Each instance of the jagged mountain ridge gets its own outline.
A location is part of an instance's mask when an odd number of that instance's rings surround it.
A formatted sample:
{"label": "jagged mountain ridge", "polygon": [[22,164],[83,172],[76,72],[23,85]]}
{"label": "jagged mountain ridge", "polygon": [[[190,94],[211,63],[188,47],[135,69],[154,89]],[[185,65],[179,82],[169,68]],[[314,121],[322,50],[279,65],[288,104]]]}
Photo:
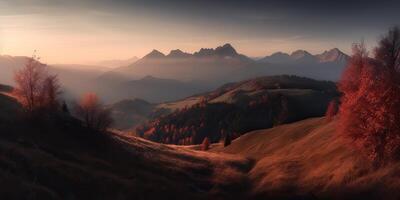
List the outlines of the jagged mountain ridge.
{"label": "jagged mountain ridge", "polygon": [[[229,82],[236,82],[260,76],[282,75],[285,74],[302,76],[322,80],[338,80],[345,66],[348,56],[337,49],[333,49],[317,55],[311,55],[306,51],[302,50],[289,54],[279,52],[269,56],[269,62],[263,62],[259,60],[254,60],[240,53],[230,44],[226,44],[215,48],[203,48],[193,53],[188,53],[178,49],[173,50],[167,54],[154,50],[144,57],[125,67],[118,67],[112,70],[105,72],[96,68],[93,70],[86,70],[74,69],[77,67],[63,66],[56,66],[50,65],[50,69],[52,73],[58,74],[61,81],[66,88],[64,94],[70,97],[75,98],[85,92],[98,92],[102,95],[104,90],[113,90],[113,94],[109,92],[105,93],[116,97],[109,98],[105,99],[110,103],[128,98],[142,98],[148,101],[153,102],[171,101],[195,94],[194,92],[198,92],[210,90],[218,87]],[[176,96],[165,93],[166,96],[147,93],[143,93],[143,88],[133,87],[136,90],[142,90],[134,94],[129,92],[133,90],[121,85],[130,81],[139,80],[147,76],[157,77],[159,79],[176,80],[188,86],[186,91],[178,92]],[[13,84],[13,72],[26,64],[27,57],[0,56],[0,69],[2,73],[0,76],[0,81],[9,84]],[[146,90],[154,88],[145,86]],[[285,62],[281,60],[291,60],[291,62]],[[172,89],[164,87],[166,91]]]}
{"label": "jagged mountain ridge", "polygon": [[338,80],[343,69],[349,57],[337,48],[315,55],[303,50],[297,50],[290,54],[278,52],[258,60],[252,59],[245,55],[241,54],[230,44],[226,44],[213,48],[203,48],[193,53],[188,53],[178,49],[171,51],[167,54],[154,50],[142,58],[128,66],[118,68],[112,72],[123,74],[134,79],[138,79],[150,75],[155,77],[188,81],[194,80],[207,82],[210,87],[216,87],[222,84],[253,78],[257,76],[280,75],[285,74],[303,76],[316,79],[325,80]]}
{"label": "jagged mountain ridge", "polygon": [[319,62],[347,62],[347,61],[350,57],[346,54],[341,51],[337,48],[334,48],[328,51],[325,51],[321,54],[316,55],[316,58],[317,56]]}
{"label": "jagged mountain ridge", "polygon": [[258,62],[265,63],[288,64],[295,63],[300,61],[304,62],[308,62],[312,63],[313,62],[321,63],[332,62],[346,62],[349,58],[349,56],[337,48],[332,48],[334,49],[327,50],[320,54],[313,55],[307,51],[305,50],[297,50],[293,52],[289,55],[290,54],[280,52],[274,53],[259,60],[258,61]]}
{"label": "jagged mountain ridge", "polygon": [[185,52],[179,49],[171,50],[169,54],[166,55],[158,50],[154,49],[149,53],[145,55],[142,59],[150,59],[171,58],[182,58],[195,57],[199,58],[210,57],[226,57],[224,58],[232,57],[230,58],[237,57],[241,57],[244,59],[251,59],[246,56],[238,53],[233,47],[231,44],[228,43],[221,46],[216,47],[215,49],[211,48],[202,48],[198,51],[193,53],[193,54]]}

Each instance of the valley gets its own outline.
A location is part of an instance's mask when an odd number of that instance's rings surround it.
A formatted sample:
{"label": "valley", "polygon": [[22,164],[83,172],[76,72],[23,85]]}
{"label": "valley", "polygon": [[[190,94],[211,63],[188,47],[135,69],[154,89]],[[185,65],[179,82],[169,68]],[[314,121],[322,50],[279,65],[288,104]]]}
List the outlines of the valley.
{"label": "valley", "polygon": [[[209,151],[198,151],[198,146],[185,146],[160,144],[116,131],[100,134],[83,127],[75,120],[66,116],[61,116],[51,119],[53,125],[36,126],[16,117],[7,117],[13,123],[0,123],[3,132],[0,138],[0,147],[2,154],[0,158],[1,194],[9,199],[31,197],[43,199],[86,198],[111,198],[118,192],[120,198],[156,199],[161,198],[188,199],[228,199],[325,199],[349,199],[364,197],[370,199],[390,198],[397,193],[395,182],[398,164],[394,163],[376,171],[365,165],[363,157],[349,147],[347,142],[336,135],[335,130],[337,120],[330,121],[325,118],[313,118],[268,129],[252,131],[233,140],[231,145],[225,147],[220,143],[213,143]],[[4,116],[8,112],[19,112],[8,106],[11,110],[0,109],[0,116]],[[1,102],[1,109],[8,103],[16,102],[12,98]],[[2,93],[0,99],[8,99]],[[87,186],[83,187],[82,182],[86,182]],[[27,191],[22,193],[16,191]]]}

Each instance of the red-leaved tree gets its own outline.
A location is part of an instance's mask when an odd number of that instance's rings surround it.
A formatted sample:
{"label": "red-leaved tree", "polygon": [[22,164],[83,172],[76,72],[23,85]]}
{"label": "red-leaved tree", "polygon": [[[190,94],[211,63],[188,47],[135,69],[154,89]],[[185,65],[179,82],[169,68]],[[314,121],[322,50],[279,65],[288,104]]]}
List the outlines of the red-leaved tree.
{"label": "red-leaved tree", "polygon": [[59,96],[61,92],[61,88],[57,76],[49,74],[47,70],[47,66],[39,62],[37,56],[31,57],[23,68],[15,72],[14,78],[16,85],[14,91],[14,95],[16,96],[27,112],[32,113],[39,110],[44,110],[48,111],[57,109],[59,102]]}
{"label": "red-leaved tree", "polygon": [[79,103],[75,106],[75,112],[78,118],[80,118],[88,128],[89,128],[100,131],[104,131],[111,126],[112,122],[111,112],[110,110],[105,108],[105,106],[101,103],[96,94],[92,93],[86,93],[82,98]]}
{"label": "red-leaved tree", "polygon": [[339,122],[340,126],[339,129],[340,134],[348,138],[353,142],[352,144],[361,150],[377,165],[383,165],[391,161],[399,159],[400,151],[400,71],[399,67],[400,59],[400,32],[398,28],[392,28],[380,41],[374,52],[374,58],[370,58],[363,44],[355,45],[353,49],[353,55],[344,74],[339,84],[339,89],[342,93]]}

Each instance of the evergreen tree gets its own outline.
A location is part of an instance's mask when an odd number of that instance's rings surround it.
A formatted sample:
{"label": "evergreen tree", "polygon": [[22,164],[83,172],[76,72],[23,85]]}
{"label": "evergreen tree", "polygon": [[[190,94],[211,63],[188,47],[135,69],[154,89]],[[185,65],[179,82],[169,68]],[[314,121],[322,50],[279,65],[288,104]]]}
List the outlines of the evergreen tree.
{"label": "evergreen tree", "polygon": [[229,146],[231,143],[231,139],[230,134],[228,134],[225,136],[224,143],[224,147]]}

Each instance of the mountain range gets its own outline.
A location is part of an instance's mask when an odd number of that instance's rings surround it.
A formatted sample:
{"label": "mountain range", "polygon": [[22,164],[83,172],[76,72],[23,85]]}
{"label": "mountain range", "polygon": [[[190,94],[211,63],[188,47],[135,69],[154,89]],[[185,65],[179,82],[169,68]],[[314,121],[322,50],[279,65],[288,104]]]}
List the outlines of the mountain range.
{"label": "mountain range", "polygon": [[[99,66],[65,65],[49,65],[49,71],[58,75],[64,87],[64,92],[67,97],[75,98],[85,92],[96,92],[105,97],[105,102],[112,103],[124,99],[141,98],[151,102],[157,103],[177,100],[201,92],[209,91],[227,83],[240,81],[260,76],[285,74],[301,76],[321,80],[338,80],[344,68],[349,57],[337,48],[314,55],[304,50],[297,50],[290,54],[280,52],[255,60],[237,52],[229,43],[215,48],[203,48],[193,53],[187,53],[178,49],[172,50],[167,54],[154,50],[140,59],[133,58],[119,62],[108,62],[114,66]],[[0,82],[13,85],[13,73],[24,65],[29,57],[21,56],[8,56],[2,55],[0,59]],[[114,67],[119,64],[123,66]]]}
{"label": "mountain range", "polygon": [[[241,54],[237,53],[235,49],[229,44],[225,44],[225,45],[212,49],[203,48],[192,54],[184,52],[178,49],[172,51],[166,55],[156,50],[154,50],[142,58],[130,65],[117,68],[111,72],[115,73],[119,73],[129,77],[132,79],[138,79],[149,75],[155,77],[185,81],[204,81],[215,87],[230,80],[229,76],[234,71],[253,64],[255,61]],[[104,75],[106,78],[107,74]]]}
{"label": "mountain range", "polygon": [[304,50],[298,50],[291,53],[290,55],[286,53],[278,52],[271,55],[258,60],[258,62],[268,63],[283,64],[288,64],[303,63],[326,63],[333,62],[342,63],[346,63],[349,58],[350,57],[338,49],[334,48],[328,51],[324,51],[322,54],[313,55],[308,52]]}
{"label": "mountain range", "polygon": [[349,58],[349,56],[336,48],[314,55],[304,50],[297,50],[290,54],[278,52],[260,59],[255,60],[237,52],[229,43],[215,48],[202,48],[198,51],[193,53],[187,53],[177,49],[165,54],[155,49],[142,58],[130,65],[117,68],[110,72],[104,74],[103,77],[107,77],[109,74],[116,73],[135,79],[150,75],[155,77],[188,81],[202,81],[207,82],[210,87],[216,87],[227,82],[238,81],[258,76],[271,75],[281,75],[285,74],[292,75],[297,75],[322,80],[330,80],[334,81],[338,80]]}

